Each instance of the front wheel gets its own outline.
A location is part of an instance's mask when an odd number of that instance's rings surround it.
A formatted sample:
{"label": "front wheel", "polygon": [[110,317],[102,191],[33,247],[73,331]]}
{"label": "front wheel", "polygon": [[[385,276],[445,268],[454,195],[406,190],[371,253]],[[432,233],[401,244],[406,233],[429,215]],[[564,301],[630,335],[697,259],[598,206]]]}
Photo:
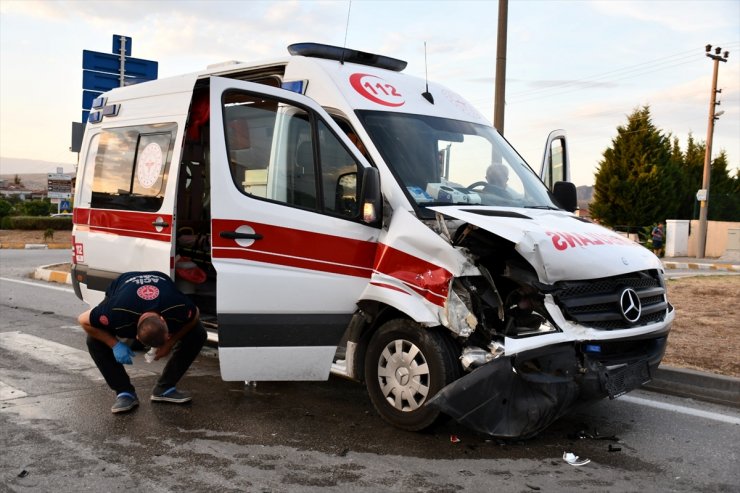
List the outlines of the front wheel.
{"label": "front wheel", "polygon": [[459,377],[460,368],[452,340],[439,329],[424,327],[410,320],[396,319],[385,323],[371,338],[365,358],[365,374],[368,393],[374,406],[383,419],[395,426],[404,430],[417,431],[431,426],[440,415],[440,411],[425,406],[426,402],[444,387]]}

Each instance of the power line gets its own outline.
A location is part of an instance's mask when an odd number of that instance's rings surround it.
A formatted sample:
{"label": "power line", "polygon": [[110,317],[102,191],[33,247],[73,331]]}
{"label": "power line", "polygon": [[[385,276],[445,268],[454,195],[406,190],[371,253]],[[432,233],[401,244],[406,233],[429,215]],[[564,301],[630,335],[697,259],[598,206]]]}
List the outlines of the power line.
{"label": "power line", "polygon": [[[605,79],[609,82],[631,78],[691,63],[696,60],[697,50],[690,50],[658,59],[648,61],[595,75],[553,85],[549,87],[513,93],[507,104],[524,102],[550,96],[563,94],[577,90],[581,90],[581,86],[585,83],[596,82]],[[724,44],[730,49],[740,46],[739,42]],[[519,99],[515,99],[520,95],[532,95],[537,93],[541,95]],[[563,90],[560,88],[568,88]]]}

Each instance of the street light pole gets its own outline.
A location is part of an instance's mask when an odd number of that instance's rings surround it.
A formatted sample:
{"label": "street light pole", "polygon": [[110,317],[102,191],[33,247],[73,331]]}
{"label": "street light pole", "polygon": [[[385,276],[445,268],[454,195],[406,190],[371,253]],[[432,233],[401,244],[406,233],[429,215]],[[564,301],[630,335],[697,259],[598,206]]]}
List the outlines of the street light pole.
{"label": "street light pole", "polygon": [[719,104],[716,100],[716,95],[722,91],[717,89],[717,83],[719,62],[726,62],[729,54],[726,50],[722,56],[720,47],[716,47],[714,55],[711,53],[712,45],[706,45],[706,56],[714,60],[713,69],[713,76],[709,110],[706,148],[703,173],[702,190],[702,194],[700,198],[700,218],[698,238],[697,258],[702,258],[705,256],[708,219],[708,206],[711,172],[711,154],[714,125],[716,119],[715,108]]}

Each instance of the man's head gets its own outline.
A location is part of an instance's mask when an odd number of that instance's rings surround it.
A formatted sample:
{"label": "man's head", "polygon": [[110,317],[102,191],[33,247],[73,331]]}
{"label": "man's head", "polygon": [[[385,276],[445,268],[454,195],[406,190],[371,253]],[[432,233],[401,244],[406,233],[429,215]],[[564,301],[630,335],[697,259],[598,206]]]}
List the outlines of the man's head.
{"label": "man's head", "polygon": [[137,339],[146,346],[153,347],[161,347],[169,337],[166,321],[157,312],[144,312],[139,319],[137,329]]}
{"label": "man's head", "polygon": [[486,179],[490,184],[495,185],[501,187],[506,187],[508,181],[509,169],[505,166],[501,164],[493,164],[488,167],[486,174]]}

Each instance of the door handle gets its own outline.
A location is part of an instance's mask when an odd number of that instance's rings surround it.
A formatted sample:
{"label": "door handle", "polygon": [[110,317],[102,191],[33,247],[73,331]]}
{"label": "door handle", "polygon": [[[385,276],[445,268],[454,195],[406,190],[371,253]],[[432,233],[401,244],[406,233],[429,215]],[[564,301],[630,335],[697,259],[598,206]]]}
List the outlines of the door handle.
{"label": "door handle", "polygon": [[219,233],[220,237],[227,239],[235,239],[233,240],[242,239],[248,239],[259,240],[263,238],[262,234],[255,233],[249,234],[251,233],[241,233],[234,231],[223,231]]}
{"label": "door handle", "polygon": [[152,225],[156,227],[167,227],[170,225],[167,222],[160,219],[155,220],[157,221],[152,222]]}

